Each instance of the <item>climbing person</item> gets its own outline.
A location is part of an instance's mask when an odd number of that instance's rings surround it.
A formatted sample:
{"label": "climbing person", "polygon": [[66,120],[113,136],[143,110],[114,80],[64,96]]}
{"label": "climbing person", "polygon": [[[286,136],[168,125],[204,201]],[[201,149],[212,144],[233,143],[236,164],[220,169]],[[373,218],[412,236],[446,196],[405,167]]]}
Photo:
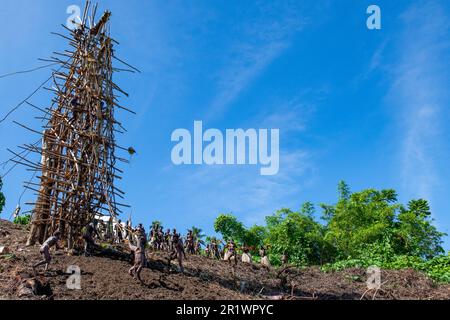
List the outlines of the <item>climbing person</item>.
{"label": "climbing person", "polygon": [[58,242],[60,239],[60,233],[61,232],[57,231],[55,233],[44,242],[40,248],[39,253],[43,256],[43,260],[33,265],[33,269],[35,273],[36,272],[36,268],[40,266],[45,264],[45,269],[43,270],[47,271],[51,261],[50,248],[54,246],[55,246],[55,249],[58,249]]}

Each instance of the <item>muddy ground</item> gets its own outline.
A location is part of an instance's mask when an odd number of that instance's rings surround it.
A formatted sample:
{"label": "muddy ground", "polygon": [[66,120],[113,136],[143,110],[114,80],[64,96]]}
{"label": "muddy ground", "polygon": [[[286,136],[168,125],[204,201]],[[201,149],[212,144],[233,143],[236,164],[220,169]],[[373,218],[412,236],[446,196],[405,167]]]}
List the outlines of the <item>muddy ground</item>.
{"label": "muddy ground", "polygon": [[[413,270],[383,270],[381,276],[382,286],[380,290],[367,290],[365,270],[355,268],[342,271],[325,273],[314,267],[303,269],[289,268],[280,274],[280,270],[267,269],[255,264],[245,264],[239,263],[234,272],[228,262],[209,259],[204,257],[188,255],[184,274],[179,272],[174,261],[170,270],[167,264],[167,254],[162,252],[147,252],[150,259],[150,266],[142,271],[142,283],[130,277],[127,272],[131,265],[131,258],[126,249],[115,248],[120,251],[107,250],[102,256],[89,257],[68,255],[62,251],[52,252],[53,260],[49,271],[45,272],[41,269],[36,278],[30,266],[40,260],[38,246],[25,248],[27,231],[25,227],[13,225],[9,222],[0,220],[0,246],[8,247],[9,253],[0,254],[0,299],[141,299],[296,299],[308,300],[325,299],[450,299],[450,285],[438,285],[424,275]],[[65,284],[70,275],[67,270],[72,264],[81,268],[81,290],[69,290]]]}

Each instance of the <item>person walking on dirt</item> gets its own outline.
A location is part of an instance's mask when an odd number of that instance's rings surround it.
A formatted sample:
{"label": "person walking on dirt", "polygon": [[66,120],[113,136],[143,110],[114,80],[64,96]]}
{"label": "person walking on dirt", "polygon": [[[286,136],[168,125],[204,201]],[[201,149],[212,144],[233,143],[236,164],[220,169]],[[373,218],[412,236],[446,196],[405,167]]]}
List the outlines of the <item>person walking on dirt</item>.
{"label": "person walking on dirt", "polygon": [[132,233],[133,233],[131,221],[129,219],[126,223],[126,234],[125,238],[130,241],[132,241]]}
{"label": "person walking on dirt", "polygon": [[156,237],[155,232],[152,228],[149,233],[150,245],[150,247],[154,250],[156,250],[157,246],[157,241]]}
{"label": "person walking on dirt", "polygon": [[230,240],[227,244],[226,246],[227,250],[227,259],[231,265],[231,259],[234,258],[234,265],[236,266],[238,262],[238,260],[236,250],[236,246],[233,240]]}
{"label": "person walking on dirt", "polygon": [[261,265],[265,267],[270,267],[271,265],[269,259],[267,255],[266,248],[263,246],[262,245],[259,251],[259,254],[261,258]]}
{"label": "person walking on dirt", "polygon": [[213,239],[211,242],[211,250],[212,258],[215,258],[219,260],[221,259],[221,255],[218,241],[217,239]]}
{"label": "person walking on dirt", "polygon": [[252,263],[252,258],[250,252],[251,249],[252,251],[252,248],[244,244],[242,247],[242,250],[243,252],[241,256],[241,261],[244,263]]}
{"label": "person walking on dirt", "polygon": [[169,268],[170,268],[171,261],[177,258],[179,263],[180,270],[183,274],[184,270],[183,263],[183,259],[187,260],[186,255],[184,249],[183,242],[180,236],[181,235],[176,232],[176,229],[173,229],[172,238],[172,251],[169,256],[169,262],[168,260]]}
{"label": "person walking on dirt", "polygon": [[165,233],[164,237],[165,245],[165,250],[171,252],[172,250],[171,242],[171,238],[170,229],[168,228]]}
{"label": "person walking on dirt", "polygon": [[90,223],[86,228],[86,230],[83,235],[83,238],[85,242],[85,246],[84,250],[85,256],[89,256],[92,255],[94,249],[96,245],[95,246],[94,236],[96,236],[100,238],[97,228],[98,221],[94,219],[94,222]]}
{"label": "person walking on dirt", "polygon": [[43,260],[34,265],[33,266],[33,270],[36,271],[36,268],[40,266],[45,264],[45,269],[43,270],[47,271],[50,263],[51,261],[50,248],[54,246],[57,250],[58,248],[58,242],[60,239],[60,233],[61,232],[57,231],[55,233],[44,242],[40,248],[39,252],[44,258]]}
{"label": "person walking on dirt", "polygon": [[129,269],[129,274],[136,279],[138,279],[141,283],[142,281],[140,275],[142,268],[146,265],[145,248],[145,238],[141,237],[137,246],[132,245],[130,242],[128,242],[130,250],[133,252],[134,256],[134,262],[133,266]]}
{"label": "person walking on dirt", "polygon": [[225,258],[225,252],[227,248],[227,244],[226,242],[223,246],[221,245],[222,243],[219,239],[218,242],[219,240],[218,245],[218,258],[219,260],[223,258],[224,260]]}
{"label": "person walking on dirt", "polygon": [[197,256],[198,255],[201,253],[201,245],[200,241],[196,241],[195,244],[194,248],[194,252]]}
{"label": "person walking on dirt", "polygon": [[157,248],[158,250],[162,250],[164,245],[164,235],[163,228],[161,225],[158,229],[157,234]]}
{"label": "person walking on dirt", "polygon": [[194,254],[195,252],[194,239],[193,235],[192,230],[188,230],[188,232],[186,238],[186,244],[187,250],[189,254]]}

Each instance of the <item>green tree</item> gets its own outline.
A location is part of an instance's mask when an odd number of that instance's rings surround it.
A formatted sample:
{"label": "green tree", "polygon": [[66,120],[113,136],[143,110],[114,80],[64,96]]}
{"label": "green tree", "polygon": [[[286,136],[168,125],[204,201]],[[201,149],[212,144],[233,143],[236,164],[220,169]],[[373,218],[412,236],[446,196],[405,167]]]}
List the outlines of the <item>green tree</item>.
{"label": "green tree", "polygon": [[14,224],[23,225],[28,225],[31,221],[31,215],[26,215],[22,216],[17,216],[13,221]]}
{"label": "green tree", "polygon": [[220,233],[225,240],[233,239],[235,241],[242,243],[245,235],[245,228],[241,222],[239,222],[235,216],[231,214],[220,214],[216,219],[214,223],[214,231]]}
{"label": "green tree", "polygon": [[203,238],[207,237],[206,236],[203,232],[201,228],[198,228],[194,226],[193,225],[191,229],[193,234],[194,239],[200,243],[200,244],[204,245],[205,243],[203,239]]}
{"label": "green tree", "polygon": [[207,236],[206,235],[205,240],[207,244],[212,242],[216,242],[220,240],[217,237],[213,236]]}
{"label": "green tree", "polygon": [[[267,235],[266,242],[270,247],[271,254],[280,255],[287,252],[290,262],[299,265],[305,265],[320,264],[324,262],[323,260],[329,258],[329,251],[330,247],[324,242],[324,226],[315,221],[310,210],[303,212],[294,212],[286,208],[279,210],[272,216],[266,217],[267,229]],[[305,208],[310,208],[310,202],[302,207]],[[278,262],[276,257],[274,262]]]}
{"label": "green tree", "polygon": [[281,255],[286,252],[290,263],[298,265],[325,265],[324,268],[343,268],[353,266],[362,266],[377,265],[384,268],[398,268],[411,267],[425,272],[435,279],[442,281],[450,281],[450,275],[448,267],[449,256],[443,256],[442,238],[445,234],[437,230],[431,218],[431,211],[428,203],[425,199],[412,200],[405,206],[398,202],[396,191],[391,189],[376,190],[368,189],[357,192],[351,192],[349,186],[342,180],[338,186],[338,199],[336,204],[321,204],[323,224],[315,219],[315,206],[310,202],[303,203],[298,212],[284,207],[266,218],[266,226],[255,225],[248,229],[232,214],[222,214],[217,217],[214,224],[215,231],[221,233],[225,240],[229,239],[257,248],[263,244],[268,248],[269,257],[275,265],[279,264]]}
{"label": "green tree", "polygon": [[238,221],[236,217],[231,214],[220,214],[216,219],[214,225],[215,231],[221,234],[225,241],[232,239],[241,245],[249,246],[253,248],[252,253],[258,252],[259,247],[263,245],[266,237],[267,232],[265,227],[261,226],[255,225],[248,229],[244,226],[242,222]]}
{"label": "green tree", "polygon": [[1,191],[3,186],[3,182],[0,176],[0,213],[1,213],[4,207],[6,200],[4,195]]}
{"label": "green tree", "polygon": [[335,206],[322,205],[326,224],[325,240],[335,247],[339,260],[350,258],[355,259],[370,259],[374,261],[385,262],[393,260],[398,255],[402,255],[429,259],[442,253],[442,238],[445,234],[438,231],[432,223],[430,208],[427,201],[422,199],[410,201],[406,207],[398,203],[395,190],[389,189],[382,190],[368,189],[353,193],[350,192],[347,184],[340,182],[338,188],[339,200]]}
{"label": "green tree", "polygon": [[345,181],[341,180],[338,184],[338,190],[339,200],[343,200],[345,201],[349,200],[351,193],[350,189],[348,185]]}
{"label": "green tree", "polygon": [[402,207],[398,216],[394,234],[395,247],[398,253],[407,255],[416,256],[428,259],[444,253],[442,246],[442,237],[447,234],[438,231],[435,226],[432,225],[431,212],[427,201],[423,199],[409,201],[406,209]]}
{"label": "green tree", "polygon": [[337,250],[339,258],[353,258],[358,256],[361,250],[368,245],[378,244],[383,245],[392,232],[393,223],[396,213],[401,206],[395,203],[397,200],[397,196],[394,190],[384,190],[378,191],[373,189],[369,189],[354,193],[350,193],[348,187],[344,182],[340,182],[339,187],[339,198],[338,202],[333,209],[328,208],[325,240],[334,246]]}
{"label": "green tree", "polygon": [[300,211],[301,213],[307,216],[313,217],[315,210],[314,204],[308,201],[302,204]]}
{"label": "green tree", "polygon": [[162,227],[162,222],[158,220],[154,220],[156,221],[152,221],[151,228],[153,229],[157,228]]}
{"label": "green tree", "polygon": [[245,230],[242,242],[248,246],[253,247],[254,250],[251,252],[255,253],[258,252],[259,248],[264,244],[265,239],[267,236],[267,231],[265,227],[257,225],[253,225],[252,227],[246,230]]}

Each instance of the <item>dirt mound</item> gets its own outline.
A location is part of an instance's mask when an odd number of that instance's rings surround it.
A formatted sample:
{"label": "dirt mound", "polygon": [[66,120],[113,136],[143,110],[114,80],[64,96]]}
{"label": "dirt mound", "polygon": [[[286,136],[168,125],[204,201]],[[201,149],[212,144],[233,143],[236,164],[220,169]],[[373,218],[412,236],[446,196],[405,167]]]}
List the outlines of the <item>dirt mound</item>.
{"label": "dirt mound", "polygon": [[[9,253],[0,254],[0,299],[164,299],[327,299],[424,299],[450,299],[450,286],[436,284],[424,275],[413,270],[382,270],[382,287],[378,290],[367,290],[365,269],[350,269],[338,272],[323,273],[317,268],[298,269],[290,268],[285,270],[267,269],[259,265],[239,263],[234,272],[228,262],[214,260],[199,256],[188,255],[188,259],[185,264],[185,274],[179,273],[174,260],[171,270],[167,264],[167,254],[163,252],[147,252],[150,259],[149,267],[142,271],[143,284],[130,277],[127,272],[131,265],[131,257],[125,249],[118,248],[105,250],[100,256],[90,257],[70,255],[61,251],[53,253],[53,260],[49,272],[40,271],[38,275],[34,276],[31,265],[40,259],[38,246],[25,247],[27,231],[24,227],[14,225],[6,221],[0,221],[0,247],[7,247]],[[81,272],[81,290],[69,290],[66,284],[76,266]]]}

